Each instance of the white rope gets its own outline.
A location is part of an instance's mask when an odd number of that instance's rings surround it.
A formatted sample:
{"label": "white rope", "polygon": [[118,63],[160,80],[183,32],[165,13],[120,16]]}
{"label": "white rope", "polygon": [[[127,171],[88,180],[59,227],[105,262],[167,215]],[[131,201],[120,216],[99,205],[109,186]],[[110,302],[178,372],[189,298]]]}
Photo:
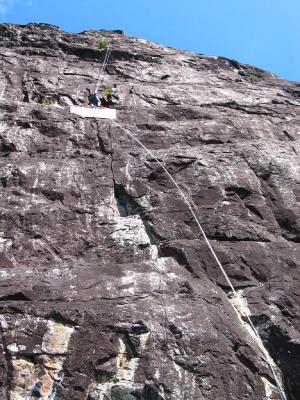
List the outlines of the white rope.
{"label": "white rope", "polygon": [[104,72],[107,66],[107,65],[111,52],[110,48],[108,47],[106,51],[105,57],[104,59],[100,73],[100,74],[95,91],[96,95],[99,88],[100,83],[103,77]]}
{"label": "white rope", "polygon": [[98,82],[102,77],[108,62],[109,57],[111,52],[110,47],[107,47],[104,60],[102,66],[100,73],[100,74]]}
{"label": "white rope", "polygon": [[103,75],[108,63],[112,49],[109,48],[111,47],[107,47],[107,48],[105,56],[100,73],[100,74],[95,91],[96,95],[99,88],[100,83],[103,77]]}
{"label": "white rope", "polygon": [[132,94],[133,96],[134,104],[136,107],[137,104],[134,92]]}
{"label": "white rope", "polygon": [[[190,201],[188,199],[173,177],[169,172],[162,162],[158,160],[156,156],[141,142],[127,129],[123,127],[119,124],[112,120],[111,122],[116,126],[120,128],[131,138],[149,154],[161,167],[173,183],[179,192],[184,201],[188,207],[195,220],[202,235],[209,249],[227,282],[233,293],[239,301],[239,297],[230,280],[225,270],[215,252],[202,227],[194,211]],[[248,313],[246,309],[244,309],[247,320],[261,346],[266,358],[267,363],[271,371],[275,381],[280,394],[281,400],[287,400],[286,396],[279,380],[272,365],[272,360],[267,351],[262,341],[258,332],[252,322]],[[238,310],[232,305],[237,313],[239,314]]]}

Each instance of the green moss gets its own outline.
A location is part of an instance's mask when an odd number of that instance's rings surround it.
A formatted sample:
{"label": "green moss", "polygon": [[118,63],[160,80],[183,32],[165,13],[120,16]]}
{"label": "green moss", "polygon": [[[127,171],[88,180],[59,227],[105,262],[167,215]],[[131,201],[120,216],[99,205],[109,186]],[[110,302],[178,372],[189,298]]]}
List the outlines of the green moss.
{"label": "green moss", "polygon": [[248,80],[254,82],[252,81],[257,81],[258,77],[253,74],[249,74],[247,77]]}
{"label": "green moss", "polygon": [[51,100],[47,98],[43,98],[40,102],[40,104],[44,107],[48,107],[52,105],[52,104]]}

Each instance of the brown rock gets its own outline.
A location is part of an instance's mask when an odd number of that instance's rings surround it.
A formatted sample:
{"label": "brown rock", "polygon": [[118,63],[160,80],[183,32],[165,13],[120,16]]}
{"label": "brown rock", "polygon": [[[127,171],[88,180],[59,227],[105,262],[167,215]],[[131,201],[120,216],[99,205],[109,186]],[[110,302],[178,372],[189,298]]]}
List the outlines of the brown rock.
{"label": "brown rock", "polygon": [[[0,397],[4,399],[30,398],[80,400],[125,399],[129,400],[228,399],[248,400],[281,399],[262,350],[247,328],[245,312],[249,312],[280,377],[288,400],[300,399],[300,249],[299,84],[282,80],[267,72],[220,57],[208,57],[172,49],[111,31],[85,32],[75,35],[46,24],[13,25],[3,24],[0,28],[0,156],[0,292],[1,308]],[[113,50],[103,81],[104,86],[118,85],[118,123],[127,128],[163,162],[191,201],[202,225],[238,293],[240,316],[235,312],[229,286],[212,257],[184,201],[156,161],[110,121],[81,118],[69,113],[68,104],[84,104],[84,88],[95,87],[106,52],[97,47],[100,36],[108,40]]]}

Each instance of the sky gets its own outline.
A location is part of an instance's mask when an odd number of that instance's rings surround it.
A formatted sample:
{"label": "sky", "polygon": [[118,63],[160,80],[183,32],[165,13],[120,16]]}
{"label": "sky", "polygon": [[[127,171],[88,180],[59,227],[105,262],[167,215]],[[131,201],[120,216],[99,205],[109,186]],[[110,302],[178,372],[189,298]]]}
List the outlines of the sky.
{"label": "sky", "polygon": [[56,25],[69,32],[78,32],[91,29],[123,29],[126,34],[180,49],[190,50],[202,54],[227,57],[268,70],[285,79],[300,82],[300,0],[218,0],[109,0],[105,1],[97,0],[0,0],[0,22],[23,24],[31,22],[44,22]]}

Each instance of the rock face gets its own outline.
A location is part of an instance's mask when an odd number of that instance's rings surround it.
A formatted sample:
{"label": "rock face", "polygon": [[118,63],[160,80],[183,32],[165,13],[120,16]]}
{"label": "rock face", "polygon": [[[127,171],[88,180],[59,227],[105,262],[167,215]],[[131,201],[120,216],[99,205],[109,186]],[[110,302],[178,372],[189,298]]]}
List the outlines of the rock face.
{"label": "rock face", "polygon": [[85,119],[69,113],[68,104],[83,104],[85,87],[95,87],[106,52],[98,48],[99,38],[107,39],[113,50],[102,80],[105,87],[116,84],[119,92],[118,123],[128,129],[162,161],[188,197],[237,292],[244,310],[248,309],[282,383],[288,400],[300,400],[300,148],[299,127],[300,85],[282,80],[265,71],[222,58],[204,56],[176,50],[124,35],[118,31],[92,31],[68,35],[55,26],[30,24],[26,26],[0,25],[0,64],[0,151],[0,208],[0,335],[0,398],[4,400],[36,399],[53,400],[143,400],[245,400],[280,399],[264,353],[246,325],[244,312],[236,313],[232,305],[236,300],[198,230],[196,223],[179,193],[158,164],[121,129],[108,120]]}

